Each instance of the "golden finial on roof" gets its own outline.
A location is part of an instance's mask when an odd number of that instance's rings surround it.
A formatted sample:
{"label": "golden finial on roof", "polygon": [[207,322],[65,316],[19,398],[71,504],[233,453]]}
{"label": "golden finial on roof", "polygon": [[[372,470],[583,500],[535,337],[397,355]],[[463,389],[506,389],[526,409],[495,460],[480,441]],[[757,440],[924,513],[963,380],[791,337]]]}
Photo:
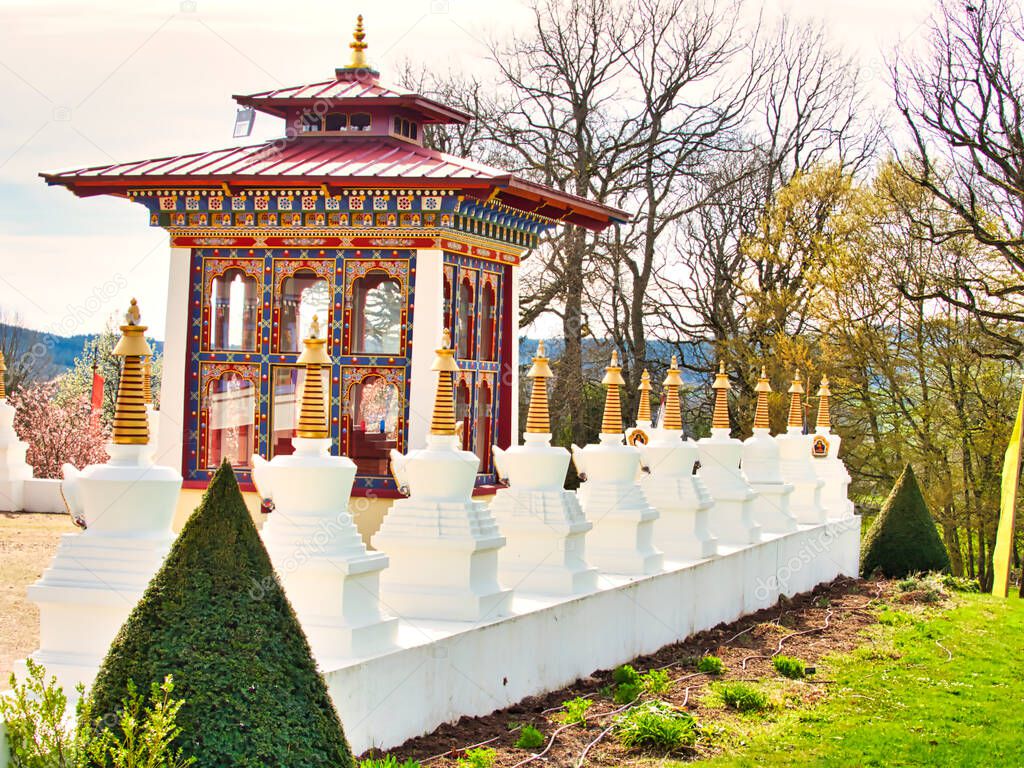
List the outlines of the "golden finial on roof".
{"label": "golden finial on roof", "polygon": [[715,392],[715,400],[712,421],[712,429],[731,429],[730,417],[728,407],[728,392],[731,388],[724,361],[720,361],[719,369],[712,387]]}
{"label": "golden finial on roof", "polygon": [[665,395],[665,403],[662,413],[660,426],[665,430],[682,431],[682,419],[679,388],[683,384],[677,364],[677,357],[673,356],[663,384]]}
{"label": "golden finial on roof", "polygon": [[652,387],[650,374],[646,368],[642,373],[639,388],[639,399],[637,415],[637,422],[651,422],[650,394]]}
{"label": "golden finial on roof", "polygon": [[623,434],[623,429],[620,394],[620,387],[626,383],[621,375],[621,368],[618,363],[618,352],[613,350],[610,363],[601,382],[607,386],[607,390],[601,429],[601,434]]}
{"label": "golden finial on roof", "polygon": [[0,400],[6,399],[5,378],[6,368],[5,359],[2,351],[0,351]]}
{"label": "golden finial on roof", "polygon": [[299,438],[324,439],[330,437],[326,412],[326,400],[323,383],[322,368],[330,365],[330,359],[326,352],[326,338],[320,338],[320,326],[318,316],[314,314],[309,330],[308,337],[303,340],[304,350],[298,359],[299,363],[305,365],[305,377],[300,400],[299,419],[296,434]]}
{"label": "golden finial on roof", "polygon": [[431,369],[438,372],[438,377],[431,423],[430,434],[439,435],[456,435],[453,375],[460,370],[454,358],[454,352],[451,348],[451,335],[447,328],[443,330],[442,341],[442,347],[436,350],[436,356],[432,365]]}
{"label": "golden finial on roof", "polygon": [[112,439],[115,444],[147,444],[149,440],[148,420],[146,408],[145,386],[142,359],[151,355],[151,351],[145,339],[146,326],[139,325],[140,313],[134,297],[125,316],[126,324],[121,326],[122,336],[113,350],[113,354],[124,358],[123,366],[117,394]]}
{"label": "golden finial on roof", "polygon": [[770,429],[770,422],[768,400],[768,394],[772,391],[770,383],[766,373],[766,368],[762,365],[760,377],[754,389],[757,394],[756,406],[754,420],[754,429]]}
{"label": "golden finial on roof", "polygon": [[791,397],[787,423],[787,427],[803,427],[803,406],[801,397],[805,392],[802,382],[799,370],[796,370],[794,379],[788,391]]}
{"label": "golden finial on roof", "polygon": [[365,51],[368,47],[365,41],[366,36],[363,25],[363,17],[361,14],[357,16],[357,20],[353,36],[353,41],[348,44],[352,52],[349,67],[355,69],[367,67]]}
{"label": "golden finial on roof", "polygon": [[819,399],[819,404],[816,422],[816,427],[829,429],[831,425],[830,410],[830,398],[831,394],[827,375],[823,375],[817,395]]}
{"label": "golden finial on roof", "polygon": [[553,375],[549,365],[549,361],[545,354],[544,342],[539,340],[536,354],[527,376],[533,379],[526,428],[526,433],[550,434],[550,418],[548,402],[546,380]]}

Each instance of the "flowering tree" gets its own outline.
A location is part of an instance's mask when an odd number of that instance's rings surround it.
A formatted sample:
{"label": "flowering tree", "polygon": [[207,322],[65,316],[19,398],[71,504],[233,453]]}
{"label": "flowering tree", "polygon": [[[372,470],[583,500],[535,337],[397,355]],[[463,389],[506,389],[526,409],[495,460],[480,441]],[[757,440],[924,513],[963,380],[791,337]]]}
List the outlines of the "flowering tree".
{"label": "flowering tree", "polygon": [[58,382],[52,381],[26,385],[10,396],[10,402],[17,410],[14,427],[20,439],[28,443],[27,460],[33,467],[35,478],[61,478],[61,465],[68,462],[80,468],[88,464],[105,462],[108,458],[104,446],[109,437],[109,429],[92,419],[90,405],[86,400],[61,400],[57,398]]}

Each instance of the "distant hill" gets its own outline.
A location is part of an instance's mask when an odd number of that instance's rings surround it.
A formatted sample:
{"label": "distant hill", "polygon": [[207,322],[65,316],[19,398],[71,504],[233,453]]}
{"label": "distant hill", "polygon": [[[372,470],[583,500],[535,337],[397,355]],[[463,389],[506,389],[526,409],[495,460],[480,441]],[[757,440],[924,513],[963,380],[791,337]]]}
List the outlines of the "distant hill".
{"label": "distant hill", "polygon": [[[652,373],[666,369],[673,354],[682,354],[681,363],[697,363],[698,343],[684,342],[677,347],[667,342],[657,340],[647,341],[648,357],[651,362],[650,367]],[[597,356],[602,349],[610,348],[607,341],[588,338],[583,341],[584,372],[595,378],[600,378],[608,360],[602,359],[598,360]],[[536,353],[538,339],[521,337],[519,343],[520,365],[529,366],[530,360]],[[545,339],[545,352],[548,357],[555,360],[561,356],[564,344],[562,339]],[[686,384],[699,384],[702,380],[701,376],[684,368],[681,375]]]}

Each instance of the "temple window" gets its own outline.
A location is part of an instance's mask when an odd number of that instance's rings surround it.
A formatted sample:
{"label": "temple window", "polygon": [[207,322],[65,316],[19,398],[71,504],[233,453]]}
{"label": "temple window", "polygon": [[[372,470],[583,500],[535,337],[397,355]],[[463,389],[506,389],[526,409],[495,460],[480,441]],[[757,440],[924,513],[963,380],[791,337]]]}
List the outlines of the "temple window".
{"label": "temple window", "polygon": [[322,116],[311,112],[304,112],[301,117],[301,132],[318,132],[324,130],[324,122]]}
{"label": "temple window", "polygon": [[279,322],[278,352],[295,353],[301,352],[301,338],[311,324],[314,314],[318,316],[322,324],[329,318],[330,294],[328,281],[309,269],[301,269],[283,280],[280,294],[278,298]]}
{"label": "temple window", "polygon": [[463,450],[471,450],[472,425],[470,415],[471,399],[469,385],[465,379],[459,382],[456,392],[456,404],[455,415],[457,427],[457,433],[460,437],[461,446]]}
{"label": "temple window", "polygon": [[256,351],[257,346],[258,315],[260,299],[257,290],[257,280],[236,268],[231,268],[211,280],[209,302],[211,308],[210,331],[210,348],[216,350]]}
{"label": "temple window", "polygon": [[458,342],[457,357],[464,359],[471,359],[475,348],[474,341],[475,326],[474,319],[474,288],[468,276],[459,283],[458,320],[458,331],[456,335]]}
{"label": "temple window", "polygon": [[417,139],[418,133],[418,125],[414,122],[397,116],[393,118],[392,134],[413,139]]}
{"label": "temple window", "polygon": [[371,270],[354,281],[352,286],[351,351],[355,353],[396,355],[401,353],[402,313],[404,301],[401,283],[381,270]]}
{"label": "temple window", "polygon": [[343,131],[347,129],[348,125],[348,115],[343,113],[329,113],[324,120],[324,130],[329,131]]}
{"label": "temple window", "polygon": [[[290,366],[274,366],[273,371],[270,410],[270,456],[292,454],[294,449],[292,442],[298,422],[299,405],[306,374],[306,367]],[[329,420],[330,397],[329,372],[326,368],[321,370],[324,390],[328,395],[325,399],[325,415]]]}
{"label": "temple window", "polygon": [[347,406],[350,421],[348,454],[357,467],[359,474],[370,475],[387,475],[390,449],[398,447],[399,404],[400,394],[397,387],[379,375],[370,374],[350,387]]}
{"label": "temple window", "polygon": [[452,278],[447,268],[444,273],[443,286],[443,318],[444,328],[448,329],[454,339],[453,314],[452,289]]}
{"label": "temple window", "polygon": [[496,312],[495,291],[492,283],[486,283],[482,289],[480,311],[481,321],[481,339],[480,360],[491,361],[495,360],[496,336]]}
{"label": "temple window", "polygon": [[254,449],[256,393],[251,381],[232,371],[228,371],[209,383],[207,409],[207,456],[206,467],[215,468],[226,458],[233,467],[250,467]]}
{"label": "temple window", "polygon": [[370,114],[366,113],[353,113],[350,118],[350,129],[353,131],[369,131],[372,123]]}
{"label": "temple window", "polygon": [[490,385],[485,381],[481,381],[478,391],[478,400],[476,410],[476,428],[475,451],[480,459],[480,473],[486,473],[490,472],[492,435],[491,406],[492,398]]}

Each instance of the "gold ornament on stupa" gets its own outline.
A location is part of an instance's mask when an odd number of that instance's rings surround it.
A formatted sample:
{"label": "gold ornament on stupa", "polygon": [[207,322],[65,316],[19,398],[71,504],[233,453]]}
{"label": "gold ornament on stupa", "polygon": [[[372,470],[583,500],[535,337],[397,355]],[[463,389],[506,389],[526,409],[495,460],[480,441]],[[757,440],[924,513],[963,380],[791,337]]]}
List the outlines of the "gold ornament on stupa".
{"label": "gold ornament on stupa", "polygon": [[770,429],[770,422],[768,398],[768,394],[772,391],[770,383],[766,373],[766,368],[762,366],[760,377],[754,389],[757,394],[756,406],[753,427],[756,429]]}
{"label": "gold ornament on stupa", "polygon": [[803,428],[803,409],[802,396],[805,392],[799,370],[797,370],[793,381],[788,391],[791,397],[787,423],[787,427],[794,427]]}
{"label": "gold ornament on stupa", "polygon": [[715,392],[715,398],[712,422],[712,429],[731,429],[730,417],[728,407],[728,393],[731,387],[724,361],[720,361],[719,369],[712,387]]}
{"label": "gold ornament on stupa", "polygon": [[625,383],[621,373],[621,367],[618,363],[618,352],[613,350],[610,364],[605,370],[605,374],[601,383],[607,387],[601,430],[601,434],[624,434],[621,408],[620,389]]}
{"label": "gold ornament on stupa", "polygon": [[532,381],[531,393],[526,428],[526,433],[545,434],[551,434],[547,389],[547,379],[553,376],[549,363],[549,359],[545,356],[545,349],[543,339],[538,344],[537,351],[527,375]]}
{"label": "gold ornament on stupa", "polygon": [[368,67],[365,52],[368,46],[365,40],[366,36],[363,25],[363,17],[361,14],[357,16],[357,20],[353,36],[353,41],[348,44],[352,52],[348,68],[357,69]]}
{"label": "gold ornament on stupa", "polygon": [[144,335],[147,327],[140,324],[140,313],[134,297],[125,316],[125,325],[120,326],[122,336],[113,350],[114,355],[124,358],[123,366],[116,401],[112,441],[116,444],[148,444],[149,436],[144,377],[141,361],[152,354]]}
{"label": "gold ornament on stupa", "polygon": [[662,429],[674,431],[683,431],[680,397],[680,388],[683,383],[677,363],[677,357],[672,355],[670,367],[663,383],[665,394],[665,403],[661,418],[661,425]]}
{"label": "gold ornament on stupa", "polygon": [[324,439],[329,437],[326,409],[326,402],[321,369],[330,365],[330,359],[326,352],[326,337],[320,339],[320,326],[318,317],[314,314],[307,338],[303,339],[304,349],[297,362],[305,366],[305,377],[300,402],[299,419],[296,434],[299,438]]}
{"label": "gold ornament on stupa", "polygon": [[5,359],[2,351],[0,351],[0,400],[6,399],[5,379],[6,367]]}
{"label": "gold ornament on stupa", "polygon": [[831,425],[830,406],[830,398],[831,394],[827,375],[823,375],[817,395],[819,399],[819,403],[815,427],[819,428],[830,429]]}
{"label": "gold ornament on stupa", "polygon": [[144,358],[143,365],[143,389],[144,399],[147,406],[153,405],[152,384],[152,357],[151,355]]}
{"label": "gold ornament on stupa", "polygon": [[652,391],[651,378],[648,370],[646,368],[642,373],[639,388],[639,401],[636,419],[638,423],[651,421],[650,392]]}
{"label": "gold ornament on stupa", "polygon": [[453,377],[460,370],[454,358],[454,352],[451,348],[451,332],[446,328],[443,332],[442,347],[436,350],[436,356],[430,370],[438,371],[438,376],[431,422],[430,434],[437,435],[455,435],[456,431],[454,386]]}

